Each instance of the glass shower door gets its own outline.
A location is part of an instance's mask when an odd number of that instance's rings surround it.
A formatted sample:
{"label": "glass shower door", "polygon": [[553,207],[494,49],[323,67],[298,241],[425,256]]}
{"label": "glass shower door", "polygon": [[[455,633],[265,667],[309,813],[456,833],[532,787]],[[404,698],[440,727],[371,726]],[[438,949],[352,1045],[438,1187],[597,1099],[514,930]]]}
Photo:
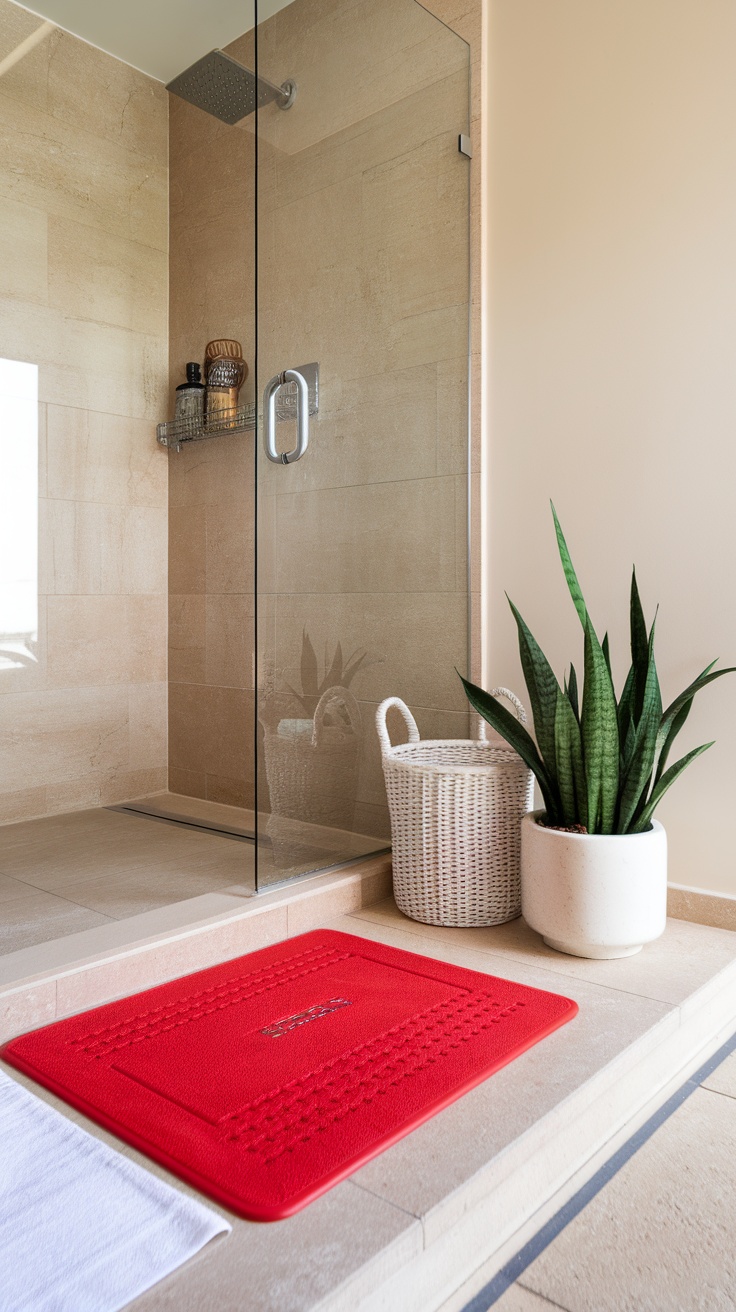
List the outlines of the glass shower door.
{"label": "glass shower door", "polygon": [[257,111],[257,395],[263,411],[256,449],[257,578],[257,867],[259,887],[384,849],[391,840],[374,715],[382,698],[397,694],[411,706],[423,737],[467,737],[468,714],[455,669],[466,670],[468,618],[467,553],[469,289],[469,160],[459,149],[459,136],[468,132],[469,50],[461,39],[413,0],[296,0],[256,24],[256,56],[258,77],[274,86],[273,98]]}

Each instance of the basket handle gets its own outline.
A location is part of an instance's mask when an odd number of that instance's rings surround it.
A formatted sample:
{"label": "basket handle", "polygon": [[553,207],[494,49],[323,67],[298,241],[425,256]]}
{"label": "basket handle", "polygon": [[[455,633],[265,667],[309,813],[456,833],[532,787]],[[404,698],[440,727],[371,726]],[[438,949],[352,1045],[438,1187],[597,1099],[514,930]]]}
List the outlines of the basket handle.
{"label": "basket handle", "polygon": [[376,726],[383,756],[390,752],[392,745],[386,722],[388,710],[394,707],[399,710],[404,720],[408,733],[408,738],[410,743],[420,742],[420,735],[417,725],[411,712],[405,703],[399,697],[391,697],[384,700],[376,710]]}
{"label": "basket handle", "polygon": [[335,686],[326,690],[321,697],[314,714],[312,739],[311,744],[313,748],[319,748],[324,727],[324,718],[326,713],[331,706],[338,702],[344,705],[348,715],[350,732],[356,737],[361,737],[362,723],[360,709],[354,696],[346,687]]}
{"label": "basket handle", "polygon": [[[513,692],[506,688],[502,687],[497,687],[489,691],[489,695],[494,697],[505,696],[512,704],[516,713],[517,718],[522,725],[526,725],[527,721],[527,716],[526,711],[523,705]],[[487,723],[483,717],[478,716],[478,736],[480,742],[487,742],[487,736],[486,729]]]}

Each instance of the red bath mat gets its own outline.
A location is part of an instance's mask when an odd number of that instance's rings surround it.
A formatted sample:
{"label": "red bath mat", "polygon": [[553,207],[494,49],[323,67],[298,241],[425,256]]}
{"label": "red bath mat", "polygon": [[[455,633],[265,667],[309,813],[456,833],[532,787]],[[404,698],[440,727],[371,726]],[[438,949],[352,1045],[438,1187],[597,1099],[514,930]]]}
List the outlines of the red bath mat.
{"label": "red bath mat", "polygon": [[254,1220],[276,1220],[292,1214],[575,1015],[578,1006],[569,999],[339,932],[318,930],[15,1038],[1,1050],[4,1059],[188,1182],[241,1215]]}

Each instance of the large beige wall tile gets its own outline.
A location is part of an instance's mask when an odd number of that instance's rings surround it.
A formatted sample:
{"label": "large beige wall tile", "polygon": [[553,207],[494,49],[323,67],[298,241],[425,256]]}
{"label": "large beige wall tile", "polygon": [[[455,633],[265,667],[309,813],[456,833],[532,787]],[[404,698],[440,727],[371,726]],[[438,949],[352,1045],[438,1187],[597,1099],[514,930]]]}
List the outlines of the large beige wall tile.
{"label": "large beige wall tile", "polygon": [[[49,45],[58,41],[58,37],[56,33],[50,35],[3,75],[3,94],[34,107],[46,109],[48,100],[48,82]],[[38,29],[43,20],[9,0],[3,0],[0,4],[0,61],[4,59]]]}
{"label": "large beige wall tile", "polygon": [[339,641],[345,661],[356,651],[365,651],[366,659],[350,687],[362,701],[377,703],[388,695],[398,696],[413,706],[465,712],[467,704],[455,667],[460,668],[466,653],[467,597],[465,591],[447,594],[430,591],[413,593],[283,594],[276,599],[275,653],[278,660],[277,676],[285,683],[299,689],[303,630],[308,633],[318,657],[321,678],[324,674],[324,652],[326,647],[331,660]]}
{"label": "large beige wall tile", "polygon": [[168,676],[172,682],[201,684],[205,682],[206,639],[206,599],[204,594],[181,595],[171,592],[169,598]]}
{"label": "large beige wall tile", "polygon": [[39,365],[39,396],[42,401],[151,420],[153,424],[160,419],[164,406],[162,385],[165,371],[166,356],[164,340],[154,336],[66,316],[62,310],[5,298],[0,300],[0,352],[7,357],[25,360]]}
{"label": "large beige wall tile", "polygon": [[43,495],[56,499],[99,502],[111,504],[167,507],[168,453],[153,441],[151,421],[69,407],[48,405],[47,482]]}
{"label": "large beige wall tile", "polygon": [[48,218],[44,211],[6,198],[0,198],[0,296],[46,304],[48,299],[47,245],[48,241]]}
{"label": "large beige wall tile", "polygon": [[166,679],[166,648],[164,639],[167,607],[165,594],[149,595],[97,596],[52,596],[48,602],[48,655],[47,674],[49,687],[68,687],[114,683],[145,683]]}
{"label": "large beige wall tile", "polygon": [[[462,413],[467,411],[467,364],[452,360],[445,366],[431,363],[402,371],[386,370],[377,382],[374,376],[343,378],[335,362],[327,368],[321,364],[320,383],[324,398],[323,411],[311,420],[309,458],[295,466],[293,477],[285,481],[282,470],[275,466],[259,471],[259,482],[269,495],[281,495],[294,483],[301,490],[418,479],[467,467],[467,420],[463,448]],[[440,396],[438,369],[446,370],[451,385],[446,396]],[[459,415],[454,411],[453,401],[459,401]],[[461,377],[464,372],[465,399],[463,395]]]}
{"label": "large beige wall tile", "polygon": [[254,643],[255,601],[252,593],[245,595],[240,594],[220,595],[208,592],[206,599],[206,632],[205,683],[238,688],[252,688],[254,671]]}
{"label": "large beige wall tile", "polygon": [[113,686],[108,688],[91,687],[26,694],[15,694],[0,700],[0,792],[12,792],[20,788],[35,787],[59,779],[74,778],[96,770],[108,770],[128,761],[128,695],[126,686]]}
{"label": "large beige wall tile", "polygon": [[[162,688],[165,680],[167,459],[155,443],[154,423],[165,410],[167,325],[167,103],[163,86],[58,29],[4,76],[0,85],[0,247],[0,335],[0,354],[39,365],[39,633],[36,665],[10,672],[3,684],[0,813],[6,818],[101,805],[165,783],[166,746]],[[40,20],[6,0],[0,0],[0,59],[37,27]],[[157,687],[156,705],[142,706],[128,689]]]}
{"label": "large beige wall tile", "polygon": [[168,520],[168,557],[169,561],[168,578],[170,592],[180,594],[200,594],[205,592],[206,578],[206,514],[204,506],[182,506],[170,505]]}
{"label": "large beige wall tile", "polygon": [[[7,145],[0,156],[0,194],[45,210],[50,214],[68,218],[165,250],[168,245],[166,156],[155,161],[93,132],[76,127],[8,96],[0,89],[0,111],[7,135]],[[157,113],[166,108],[159,103]]]}
{"label": "large beige wall tile", "polygon": [[[168,772],[166,764],[158,764],[150,769],[115,770],[103,775],[100,781],[99,806],[106,806],[124,801],[133,800],[159,793],[167,788]],[[163,757],[158,756],[165,761],[165,738],[164,740]]]}
{"label": "large beige wall tile", "polygon": [[[383,312],[401,319],[454,304],[462,293],[467,293],[468,245],[467,161],[457,149],[457,130],[446,130],[443,134],[364,173],[362,182],[363,236],[367,261],[385,260],[386,287]],[[462,124],[464,109],[459,95],[459,104],[447,107],[448,117],[455,113]]]}
{"label": "large beige wall tile", "polygon": [[[302,627],[315,630],[315,644],[369,645],[385,659],[368,672],[359,692],[371,704],[398,687],[414,705],[456,707],[456,732],[467,732],[467,717],[452,666],[466,667],[466,512],[461,480],[467,472],[467,365],[468,261],[467,222],[467,161],[457,155],[457,133],[468,128],[468,49],[415,3],[377,1],[359,9],[343,0],[300,0],[298,26],[290,14],[275,15],[258,33],[261,66],[277,56],[281,79],[294,75],[300,83],[300,117],[260,115],[258,236],[262,290],[259,327],[259,382],[286,365],[320,359],[322,398],[308,459],[288,469],[259,465],[258,543],[260,656],[263,676],[297,684]],[[252,286],[231,276],[233,255],[249,258],[252,233],[234,217],[249,199],[235,176],[252,168],[252,136],[247,125],[235,135],[189,106],[172,104],[172,202],[171,369],[177,381],[187,358],[197,358],[206,335],[225,333],[225,324],[245,323]],[[247,646],[240,611],[251,584],[252,513],[242,495],[252,484],[253,439],[248,435],[184,452],[171,468],[172,554],[176,598],[206,594],[206,684],[242,686]],[[196,673],[172,699],[172,767],[182,786],[214,793],[234,775],[206,758],[208,705]],[[178,676],[185,680],[186,652],[201,671],[201,606],[177,600],[171,608]],[[379,761],[370,757],[361,798],[365,822],[386,829]],[[246,63],[253,54],[245,38],[231,52]],[[191,269],[198,264],[208,272],[191,287]],[[429,645],[438,659],[424,660]]]}
{"label": "large beige wall tile", "polygon": [[40,588],[47,594],[108,594],[163,593],[166,587],[166,510],[159,507],[102,505],[97,503],[54,500],[43,500],[40,505]]}
{"label": "large beige wall tile", "polygon": [[387,106],[406,98],[410,93],[467,64],[468,51],[459,40],[412,0],[376,0],[358,7],[352,4],[325,4],[324,0],[303,0],[298,27],[287,8],[259,29],[259,60],[266,75],[280,82],[287,76],[297,80],[304,110],[296,123],[268,108],[260,117],[259,129],[267,140],[288,153],[296,153]]}
{"label": "large beige wall tile", "polygon": [[397,103],[379,109],[369,117],[294,154],[273,150],[271,156],[275,173],[270,204],[277,206],[293,203],[314,190],[340,182],[341,178],[359,175],[392,159],[399,139],[403,153],[422,146],[430,139],[447,131],[447,98],[459,104],[458,97],[467,98],[467,69],[462,67],[444,79],[419,90]]}
{"label": "large beige wall tile", "polygon": [[49,219],[48,244],[48,293],[50,305],[75,318],[109,324],[160,337],[165,337],[167,326],[166,302],[168,273],[166,252],[114,234],[64,218],[53,216]]}
{"label": "large beige wall tile", "polygon": [[167,685],[163,678],[159,683],[128,683],[129,709],[129,750],[128,765],[130,770],[153,770],[166,760],[168,727],[167,704]]}
{"label": "large beige wall tile", "polygon": [[254,698],[252,692],[235,688],[172,683],[169,688],[169,728],[170,762],[175,769],[187,770],[242,780],[252,776]]}
{"label": "large beige wall tile", "polygon": [[253,591],[255,550],[254,519],[251,506],[241,497],[231,499],[208,505],[206,512],[205,577],[207,594],[241,594]]}
{"label": "large beige wall tile", "polygon": [[42,787],[14,790],[0,791],[0,824],[7,824],[25,820],[32,817],[45,815],[47,807],[47,789]]}
{"label": "large beige wall tile", "polygon": [[79,130],[83,129],[148,160],[158,168],[166,164],[168,144],[167,95],[163,84],[119,60],[112,59],[104,52],[63,32],[57,32],[55,41],[49,44],[47,91],[48,95],[47,108],[54,118]]}
{"label": "large beige wall tile", "polygon": [[[276,586],[277,592],[452,592],[456,586],[456,537],[454,480],[443,478],[429,478],[404,482],[355,486],[281,495],[276,502],[278,555]],[[290,467],[285,467],[285,480],[289,478]]]}

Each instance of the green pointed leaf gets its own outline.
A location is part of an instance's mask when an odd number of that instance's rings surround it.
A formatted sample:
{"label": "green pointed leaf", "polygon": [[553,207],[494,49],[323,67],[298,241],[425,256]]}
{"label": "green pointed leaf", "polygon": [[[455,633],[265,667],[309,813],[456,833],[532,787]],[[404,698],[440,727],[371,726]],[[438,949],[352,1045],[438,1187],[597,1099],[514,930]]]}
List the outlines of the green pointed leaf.
{"label": "green pointed leaf", "polygon": [[601,646],[604,658],[610,674],[612,678],[609,639],[608,632],[605,632]]}
{"label": "green pointed leaf", "polygon": [[615,823],[619,776],[619,740],[616,702],[612,682],[600,644],[588,618],[585,628],[585,675],[581,721],[588,804],[588,830],[592,833],[612,833]]}
{"label": "green pointed leaf", "polygon": [[583,596],[564,536],[553,503],[550,503],[552,510],[559,553],[569,591],[584,629],[587,621],[587,610]]}
{"label": "green pointed leaf", "polygon": [[648,666],[639,720],[634,733],[634,742],[628,757],[626,769],[620,780],[617,832],[626,833],[640,812],[648,790],[654,767],[658,732],[662,714],[661,694],[654,656],[654,624],[648,639]]}
{"label": "green pointed leaf", "polygon": [[568,698],[558,687],[555,727],[556,770],[561,806],[561,822],[567,826],[581,824],[587,828],[587,797],[580,727]]}
{"label": "green pointed leaf", "polygon": [[620,743],[625,743],[626,737],[632,717],[632,712],[634,681],[634,670],[632,665],[628,672],[620,700],[618,704],[618,720]]}
{"label": "green pointed leaf", "polygon": [[559,823],[560,808],[557,791],[530,735],[513,714],[486,692],[459,675],[470,704],[505,740],[515,750],[537,779],[543,796],[547,813],[553,823]]}
{"label": "green pointed leaf", "polygon": [[641,714],[649,660],[649,646],[645,621],[634,568],[632,572],[630,607],[631,653],[634,676],[634,686],[632,706],[632,714],[635,725],[637,725]]}
{"label": "green pointed leaf", "polygon": [[692,750],[665,771],[655,788],[637,820],[634,828],[630,832],[643,832],[649,827],[654,811],[664,795],[692,761],[714,745],[713,740]]}
{"label": "green pointed leaf", "polygon": [[736,667],[728,667],[717,671],[713,671],[714,661],[667,707],[663,714],[659,738],[662,745],[670,730],[672,723],[684,704],[693,698],[697,692],[719,677],[731,672],[736,672]]}
{"label": "green pointed leaf", "polygon": [[[676,738],[688,717],[694,700],[694,696],[684,703],[671,722],[668,732],[661,743],[654,782],[656,786],[664,772],[671,749]],[[658,733],[657,744],[659,744],[662,736]]]}
{"label": "green pointed leaf", "polygon": [[568,698],[578,723],[580,719],[579,705],[578,684],[577,677],[574,665],[571,663],[569,680],[567,690]]}
{"label": "green pointed leaf", "polygon": [[556,776],[555,723],[557,697],[560,690],[557,680],[544,654],[515,606],[509,599],[509,604],[517,625],[521,664],[529,695],[538,749],[548,772],[553,781]]}

